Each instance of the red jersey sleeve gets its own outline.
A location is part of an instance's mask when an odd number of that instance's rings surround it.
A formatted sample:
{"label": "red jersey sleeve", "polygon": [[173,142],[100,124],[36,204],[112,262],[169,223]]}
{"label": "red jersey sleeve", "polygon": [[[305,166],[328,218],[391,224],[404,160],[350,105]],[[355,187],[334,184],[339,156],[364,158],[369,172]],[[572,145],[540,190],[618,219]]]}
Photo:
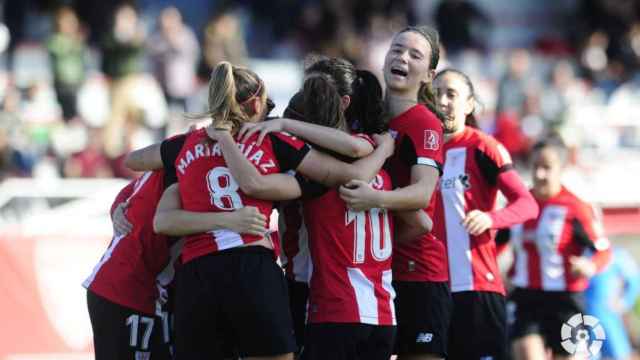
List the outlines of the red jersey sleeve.
{"label": "red jersey sleeve", "polygon": [[411,124],[406,130],[406,137],[412,142],[416,157],[416,164],[427,165],[442,169],[443,159],[442,143],[443,139],[443,134],[442,125],[435,115],[427,110],[412,118]]}
{"label": "red jersey sleeve", "polygon": [[492,222],[492,229],[499,229],[511,226],[535,218],[539,212],[539,208],[535,200],[524,184],[520,177],[514,169],[507,170],[509,171],[499,173],[497,179],[497,188],[506,196],[508,203],[504,208],[489,212]]}
{"label": "red jersey sleeve", "polygon": [[111,206],[110,213],[112,217],[113,213],[118,205],[123,202],[127,200],[132,194],[134,190],[135,184],[137,180],[133,180],[135,181],[132,181],[122,189],[120,191],[114,200],[114,201]]}
{"label": "red jersey sleeve", "polygon": [[610,244],[604,233],[604,230],[596,210],[591,206],[585,203],[579,203],[576,207],[576,213],[572,224],[573,236],[575,241],[592,250],[593,254],[591,259],[594,263],[598,272],[605,267],[609,259],[610,253]]}
{"label": "red jersey sleeve", "polygon": [[280,172],[285,172],[296,169],[311,149],[305,142],[300,139],[285,133],[279,132],[281,133],[275,133],[269,134],[271,139],[274,153],[280,166]]}
{"label": "red jersey sleeve", "polygon": [[476,150],[475,151],[475,159],[478,164],[482,174],[489,185],[497,185],[499,175],[513,169],[513,163],[510,154],[503,145],[493,138],[489,136],[482,136],[483,141],[479,142]]}

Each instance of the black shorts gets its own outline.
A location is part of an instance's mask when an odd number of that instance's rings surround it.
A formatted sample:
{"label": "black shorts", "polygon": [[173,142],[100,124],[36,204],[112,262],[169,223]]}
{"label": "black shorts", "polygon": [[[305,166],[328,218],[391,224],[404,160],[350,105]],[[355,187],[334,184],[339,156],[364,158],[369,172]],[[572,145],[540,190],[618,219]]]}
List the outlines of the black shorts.
{"label": "black shorts", "polygon": [[176,294],[175,323],[176,359],[181,360],[210,359],[221,359],[229,357],[228,349],[233,349],[240,357],[259,356],[272,356],[294,352],[296,348],[289,305],[286,280],[281,269],[274,261],[272,251],[258,246],[251,246],[226,250],[194,259],[183,266],[178,274]]}
{"label": "black shorts", "polygon": [[431,354],[446,357],[447,351],[447,339],[452,307],[452,301],[448,282],[414,282],[394,281],[393,285],[397,295],[395,301],[396,314],[398,326],[395,353],[400,355],[421,354]]}
{"label": "black shorts", "polygon": [[93,333],[95,356],[95,360],[129,359],[133,360],[144,359],[161,359],[170,360],[171,356],[168,344],[163,341],[162,330],[162,318],[146,314],[114,303],[88,290],[87,295],[87,302]]}
{"label": "black shorts", "polygon": [[389,360],[393,350],[396,326],[382,326],[354,323],[318,323],[307,325],[305,343],[300,360]]}
{"label": "black shorts", "polygon": [[501,294],[493,292],[475,291],[464,291],[452,293],[453,303],[453,313],[449,337],[448,359],[457,360],[478,360],[484,358],[490,358],[496,360],[508,359],[506,311],[505,297]]}
{"label": "black shorts", "polygon": [[567,322],[574,314],[584,313],[585,308],[583,293],[579,292],[551,291],[535,290],[516,288],[510,296],[510,300],[515,306],[514,312],[515,320],[510,330],[511,339],[516,340],[527,335],[536,334],[542,336],[547,347],[552,349],[554,354],[563,355],[569,354],[562,347],[561,331],[563,323]]}
{"label": "black shorts", "polygon": [[287,277],[289,296],[289,304],[292,317],[296,342],[299,351],[301,349],[304,343],[304,338],[306,322],[306,313],[309,290],[308,284],[303,282],[296,281]]}

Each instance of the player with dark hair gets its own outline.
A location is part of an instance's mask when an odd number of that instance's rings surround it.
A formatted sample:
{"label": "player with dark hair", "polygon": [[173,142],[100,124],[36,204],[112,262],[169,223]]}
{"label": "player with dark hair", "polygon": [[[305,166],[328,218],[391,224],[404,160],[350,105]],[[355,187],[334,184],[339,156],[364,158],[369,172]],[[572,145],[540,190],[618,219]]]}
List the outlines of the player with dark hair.
{"label": "player with dark hair", "polygon": [[510,332],[513,341],[513,352],[515,359],[535,359],[545,357],[549,348],[555,359],[574,358],[562,345],[567,339],[572,344],[575,340],[561,338],[562,325],[573,316],[584,312],[584,291],[587,287],[589,278],[605,266],[610,255],[609,242],[604,236],[601,225],[591,206],[579,198],[562,185],[561,176],[568,150],[559,142],[548,140],[535,144],[532,156],[533,187],[531,191],[541,210],[538,217],[498,233],[496,241],[505,242],[509,240],[515,254],[515,260],[510,273],[511,283],[515,288],[510,297],[515,307],[515,321]]}
{"label": "player with dark hair", "polygon": [[[490,357],[495,360],[508,358],[505,298],[505,289],[498,269],[494,231],[534,218],[537,214],[538,206],[513,167],[511,159],[505,148],[492,137],[475,128],[475,119],[474,115],[477,99],[473,85],[468,76],[458,70],[446,69],[437,74],[434,83],[438,105],[444,117],[444,169],[437,195],[434,232],[437,237],[446,241],[448,254],[450,284],[454,303],[449,338],[448,359],[475,360]],[[503,209],[496,208],[498,190],[506,196],[508,203]],[[474,340],[468,341],[471,336]]]}
{"label": "player with dark hair", "polygon": [[[91,275],[82,283],[87,289],[88,308],[94,335],[95,359],[137,359],[146,356],[161,359],[170,359],[171,298],[168,294],[175,274],[174,263],[183,244],[178,238],[154,233],[153,216],[166,186],[175,182],[169,172],[162,170],[145,173],[122,189],[114,201],[111,210],[115,232],[112,241]],[[229,228],[241,233],[259,234],[264,232],[264,217],[254,208],[245,208],[230,213],[218,214],[197,214],[181,211],[173,215],[192,219],[191,230],[198,232]],[[178,232],[170,235],[183,235]]]}
{"label": "player with dark hair", "polygon": [[[387,157],[392,146],[387,140],[369,156],[352,164],[343,163],[309,148],[304,142],[281,133],[271,134],[259,145],[254,137],[236,144],[225,128],[235,132],[243,123],[263,120],[266,101],[266,90],[261,79],[251,71],[222,62],[214,69],[209,89],[209,116],[214,122],[208,127],[189,134],[175,163],[178,177],[178,188],[180,204],[185,210],[204,212],[225,212],[249,205],[256,206],[265,216],[269,216],[274,202],[258,199],[265,196],[277,201],[300,196],[299,184],[292,176],[276,174],[295,170],[328,185],[336,185],[354,178],[372,178]],[[176,354],[179,359],[207,356],[220,356],[220,329],[212,328],[214,323],[228,323],[224,331],[232,333],[240,356],[276,359],[288,359],[295,348],[283,276],[273,258],[274,245],[269,236],[242,236],[232,231],[224,230],[187,236],[182,255],[185,264],[181,271],[177,292],[176,317]],[[225,135],[212,142],[218,132]],[[230,174],[250,174],[244,176]]]}

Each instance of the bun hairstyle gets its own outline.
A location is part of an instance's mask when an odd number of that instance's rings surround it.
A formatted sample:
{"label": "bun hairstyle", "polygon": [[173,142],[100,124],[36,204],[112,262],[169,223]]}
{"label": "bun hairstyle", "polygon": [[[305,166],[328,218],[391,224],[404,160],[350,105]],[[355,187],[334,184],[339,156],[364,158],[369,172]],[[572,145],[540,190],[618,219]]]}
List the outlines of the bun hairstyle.
{"label": "bun hairstyle", "polygon": [[454,74],[462,78],[468,89],[470,98],[472,98],[474,103],[474,108],[472,112],[466,116],[465,125],[475,128],[479,128],[477,120],[475,114],[477,106],[481,105],[476,94],[475,89],[468,75],[457,69],[448,68],[439,72],[434,78],[434,80],[439,78],[449,73]]}
{"label": "bun hairstyle", "polygon": [[[434,29],[430,27],[422,25],[423,26],[410,26],[405,28],[397,33],[398,34],[411,31],[419,34],[424,37],[431,47],[430,53],[429,70],[435,70],[438,64],[440,56],[440,46],[439,33]],[[427,82],[421,84],[417,96],[418,102],[424,105],[441,120],[444,120],[444,116],[437,107],[435,95],[432,86],[432,82],[426,83]]]}
{"label": "bun hairstyle", "polygon": [[[304,107],[307,121],[326,126],[347,128],[356,132],[363,132],[368,134],[377,133],[385,130],[386,126],[383,120],[383,105],[382,88],[377,78],[367,70],[356,70],[352,64],[345,59],[320,57],[311,57],[314,61],[306,60],[307,66],[305,70],[307,77],[304,87]],[[350,104],[344,112],[340,111],[341,97],[346,95],[350,97]]]}
{"label": "bun hairstyle", "polygon": [[235,66],[228,62],[224,61],[218,63],[213,70],[209,84],[208,111],[198,117],[211,117],[214,126],[230,121],[237,130],[244,122],[249,122],[251,117],[255,114],[252,108],[247,106],[249,101],[257,97],[261,98],[263,102],[266,102],[266,90],[263,81],[252,71],[246,68]]}

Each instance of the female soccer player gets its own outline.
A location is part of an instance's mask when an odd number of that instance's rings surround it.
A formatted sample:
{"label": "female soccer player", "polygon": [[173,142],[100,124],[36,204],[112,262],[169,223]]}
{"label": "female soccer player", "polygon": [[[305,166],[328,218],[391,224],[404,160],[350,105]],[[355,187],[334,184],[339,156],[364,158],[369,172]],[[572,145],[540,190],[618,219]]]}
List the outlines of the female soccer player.
{"label": "female soccer player", "polygon": [[[110,245],[90,276],[82,285],[87,288],[87,302],[94,335],[95,359],[137,359],[147,357],[170,360],[169,337],[169,314],[162,309],[166,288],[173,279],[173,266],[181,245],[178,239],[154,233],[153,214],[167,184],[171,183],[163,170],[146,173],[123,188],[114,201],[111,212],[116,231]],[[198,232],[229,228],[240,233],[255,234],[264,233],[265,217],[254,208],[244,208],[233,212],[214,214],[195,214],[179,210],[175,215],[193,219],[190,230]]]}
{"label": "female soccer player", "polygon": [[[592,207],[580,199],[561,184],[561,175],[568,151],[562,144],[546,141],[534,145],[532,160],[533,188],[531,192],[539,205],[540,212],[538,217],[499,233],[496,241],[503,241],[510,238],[515,252],[515,262],[510,274],[512,285],[516,287],[511,296],[515,306],[515,322],[509,335],[514,339],[513,350],[515,359],[537,359],[545,357],[545,346],[551,349],[555,359],[572,359],[571,350],[576,350],[578,340],[574,332],[568,337],[560,335],[564,324],[577,314],[584,313],[583,293],[590,277],[603,268],[609,257],[609,241],[603,236],[602,228],[594,214]],[[572,325],[583,323],[583,318],[579,315],[579,320]]]}
{"label": "female soccer player", "polygon": [[[308,326],[302,359],[389,359],[392,350],[394,329],[393,292],[391,285],[391,254],[393,222],[385,210],[373,209],[369,212],[351,212],[339,198],[337,190],[306,183],[303,187],[303,204],[305,228],[308,235],[313,266],[309,302]],[[287,120],[273,120],[262,127],[262,131],[277,129],[288,123],[298,134],[304,133],[308,140],[314,139],[338,151],[347,152],[350,146],[357,147],[364,138],[358,135],[347,141],[331,144],[332,140],[350,133],[349,127],[361,127],[372,132],[384,128],[381,115],[381,88],[372,74],[356,70],[347,61],[340,59],[325,59],[316,62],[307,69],[303,93],[305,118],[315,125]],[[390,179],[382,170],[373,182],[377,188],[390,189]],[[328,128],[338,128],[342,133],[326,137]],[[350,125],[347,116],[349,110],[359,121]],[[421,210],[408,216],[427,216]],[[364,111],[358,111],[358,104],[368,104]],[[372,149],[370,144],[364,142],[363,147]],[[226,149],[238,152],[232,145]],[[379,112],[375,112],[377,100]]]}
{"label": "female soccer player", "polygon": [[[341,196],[352,210],[364,210],[375,208],[394,210],[411,210],[424,209],[433,218],[433,192],[436,186],[442,163],[442,129],[431,84],[439,58],[440,45],[437,32],[429,27],[407,27],[396,34],[385,57],[384,76],[386,87],[386,110],[391,119],[388,125],[395,138],[396,150],[390,162],[389,171],[397,188],[392,191],[376,191],[363,181],[353,181],[340,189]],[[446,252],[444,242],[431,234],[426,234],[410,242],[399,244],[394,248],[393,266],[394,286],[397,293],[396,310],[398,323],[397,350],[400,359],[441,359],[446,356],[447,338],[451,308]]]}
{"label": "female soccer player", "polygon": [[[446,241],[448,254],[450,284],[454,303],[449,336],[448,359],[476,360],[489,357],[496,359],[507,359],[507,343],[505,301],[505,291],[498,268],[493,230],[503,228],[535,218],[539,207],[514,169],[509,155],[505,148],[493,138],[477,129],[475,125],[474,109],[477,102],[474,87],[467,75],[457,70],[447,69],[437,74],[433,82],[439,107],[444,116],[444,169],[437,196],[435,215],[436,219],[434,232],[437,237]],[[496,204],[498,189],[507,197],[508,203],[505,208],[497,209]]]}
{"label": "female soccer player", "polygon": [[[394,146],[384,139],[371,155],[352,164],[343,163],[309,148],[304,142],[282,133],[272,134],[259,146],[253,138],[231,147],[242,149],[223,158],[221,151],[226,145],[221,142],[210,142],[209,137],[217,127],[231,125],[232,130],[237,130],[242,123],[260,121],[263,117],[266,99],[266,90],[262,81],[252,71],[223,62],[214,69],[209,89],[209,115],[213,120],[212,126],[189,134],[175,163],[178,177],[180,198],[184,210],[207,212],[223,212],[251,205],[256,206],[265,216],[270,214],[273,202],[256,199],[267,194],[276,199],[299,197],[300,190],[296,179],[288,176],[262,176],[260,181],[250,181],[243,177],[233,177],[231,173],[254,172],[260,174],[273,174],[295,170],[327,185],[338,185],[354,178],[372,179]],[[282,273],[273,259],[273,244],[268,236],[242,236],[227,229],[187,237],[182,255],[184,263],[177,292],[176,325],[176,354],[179,359],[190,359],[203,356],[220,357],[219,341],[220,333],[213,325],[225,317],[230,326],[224,330],[233,333],[241,357],[279,359],[289,359],[295,347],[286,296],[286,289]]]}
{"label": "female soccer player", "polygon": [[[360,211],[376,208],[394,210],[412,210],[425,209],[431,218],[433,209],[432,194],[437,182],[442,162],[442,126],[437,116],[438,111],[431,84],[439,58],[438,32],[430,28],[421,26],[407,28],[397,33],[385,58],[384,75],[387,88],[385,106],[391,119],[388,126],[395,139],[396,151],[391,160],[390,172],[397,187],[394,191],[376,191],[365,181],[352,181],[340,189],[341,197],[352,210]],[[440,359],[446,357],[447,339],[451,309],[446,253],[444,243],[430,234],[425,234],[410,242],[397,246],[393,260],[394,286],[397,292],[396,305],[398,324],[397,350],[402,359]],[[287,121],[283,126],[283,130],[298,134],[297,123]],[[249,127],[248,134],[262,131],[271,124],[265,123]],[[334,139],[343,134],[334,130],[325,128],[326,139]]]}

